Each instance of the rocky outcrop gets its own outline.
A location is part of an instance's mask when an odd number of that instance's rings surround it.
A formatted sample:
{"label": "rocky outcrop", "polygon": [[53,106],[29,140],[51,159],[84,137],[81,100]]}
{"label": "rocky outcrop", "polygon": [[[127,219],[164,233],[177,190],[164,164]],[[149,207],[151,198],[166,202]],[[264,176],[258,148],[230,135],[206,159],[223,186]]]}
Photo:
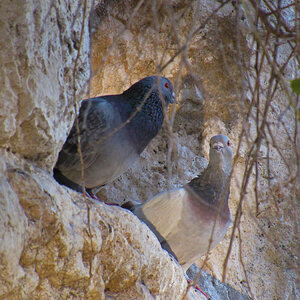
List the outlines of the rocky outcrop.
{"label": "rocky outcrop", "polygon": [[[51,169],[56,161],[58,152],[66,139],[67,133],[73,122],[75,114],[75,100],[79,100],[87,89],[87,84],[90,74],[89,49],[89,36],[88,21],[91,3],[89,3],[84,16],[83,4],[71,5],[66,2],[48,1],[32,3],[31,1],[2,1],[0,8],[1,19],[0,36],[1,91],[0,114],[0,146],[6,148],[38,163],[41,167]],[[76,61],[79,49],[80,44],[80,59]],[[82,43],[79,42],[83,30]]]}
{"label": "rocky outcrop", "polygon": [[1,257],[0,294],[3,299],[65,299],[69,297],[73,299],[105,299],[111,297],[115,299],[152,299],[159,296],[165,299],[174,299],[184,294],[187,284],[182,270],[161,247],[153,233],[132,214],[116,206],[110,206],[92,200],[58,185],[47,172],[9,153],[1,151],[1,228]]}

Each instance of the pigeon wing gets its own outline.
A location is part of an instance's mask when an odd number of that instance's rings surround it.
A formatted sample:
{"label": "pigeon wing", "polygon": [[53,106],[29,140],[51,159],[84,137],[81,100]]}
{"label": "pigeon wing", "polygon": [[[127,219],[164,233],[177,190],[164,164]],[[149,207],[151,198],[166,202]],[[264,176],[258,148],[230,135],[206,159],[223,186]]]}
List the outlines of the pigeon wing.
{"label": "pigeon wing", "polygon": [[[82,156],[85,168],[87,168],[97,159],[97,152],[95,148],[96,147],[107,138],[108,134],[117,126],[117,123],[121,123],[119,113],[115,110],[114,106],[103,97],[98,97],[100,98],[89,99],[82,102],[78,121]],[[56,168],[66,171],[76,168],[80,165],[80,158],[78,154],[78,139],[77,134],[76,123],[75,121],[73,127],[60,153]]]}
{"label": "pigeon wing", "polygon": [[180,221],[182,216],[182,212],[187,195],[187,193],[184,188],[179,188],[170,191],[161,193],[157,195],[149,200],[144,204],[139,206],[134,210],[134,214],[135,214],[146,223],[157,236],[162,244],[167,237],[178,225]]}
{"label": "pigeon wing", "polygon": [[196,194],[199,199],[199,201],[202,201],[209,205],[214,203],[217,199],[217,194],[215,189],[208,181],[205,177],[201,175],[191,180],[186,186],[186,187],[189,191],[190,192]]}

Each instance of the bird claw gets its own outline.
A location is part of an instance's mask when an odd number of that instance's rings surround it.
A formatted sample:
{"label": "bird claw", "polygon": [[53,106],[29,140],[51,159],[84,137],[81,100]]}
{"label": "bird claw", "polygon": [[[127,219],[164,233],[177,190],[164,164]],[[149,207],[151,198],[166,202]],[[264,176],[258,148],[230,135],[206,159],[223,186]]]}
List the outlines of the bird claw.
{"label": "bird claw", "polygon": [[136,201],[130,200],[125,202],[121,205],[121,207],[131,211],[133,211],[136,206],[141,204],[141,203]]}
{"label": "bird claw", "polygon": [[87,192],[87,195],[91,197],[93,199],[98,201],[102,201],[97,197],[98,196],[90,192]]}
{"label": "bird claw", "polygon": [[102,201],[101,200],[101,199],[97,197],[98,196],[92,193],[88,193],[89,196],[93,199],[97,201],[99,201],[107,205],[112,205],[119,206],[119,204],[115,203],[110,203]]}
{"label": "bird claw", "polygon": [[95,200],[103,203],[107,205],[110,205],[121,206],[117,203],[110,203],[102,201],[97,195],[93,193],[91,189],[87,190],[86,191],[87,195],[91,197],[91,198]]}
{"label": "bird claw", "polygon": [[209,300],[211,299],[210,295],[209,295],[202,290],[197,284],[195,285],[191,284],[194,282],[192,280],[188,278],[187,281],[189,285],[194,287],[194,288],[200,292]]}

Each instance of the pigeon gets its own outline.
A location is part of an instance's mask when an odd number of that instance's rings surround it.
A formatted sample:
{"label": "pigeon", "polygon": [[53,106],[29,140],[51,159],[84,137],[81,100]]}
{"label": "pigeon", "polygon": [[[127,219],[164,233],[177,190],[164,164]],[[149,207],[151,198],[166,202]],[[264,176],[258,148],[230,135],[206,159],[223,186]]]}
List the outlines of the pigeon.
{"label": "pigeon", "polygon": [[75,122],[65,143],[59,154],[57,162],[54,168],[54,178],[60,183],[82,193],[82,166],[84,173],[84,186],[87,192],[92,196],[102,187],[115,179],[128,169],[138,158],[145,148],[158,133],[164,121],[164,109],[171,103],[175,103],[175,95],[171,81],[163,76],[152,76],[141,79],[121,94],[104,96],[83,100],[80,109],[78,118],[80,138],[80,142],[83,164],[78,153],[78,140]]}
{"label": "pigeon", "polygon": [[160,242],[162,247],[170,253],[182,266],[185,271],[198,259],[217,245],[225,234],[231,222],[231,214],[228,205],[228,201],[230,190],[230,179],[233,153],[230,140],[227,136],[221,135],[215,135],[210,141],[209,164],[202,174],[192,180],[187,184],[182,187],[158,194],[149,200],[142,204],[133,206],[130,210],[154,232]]}

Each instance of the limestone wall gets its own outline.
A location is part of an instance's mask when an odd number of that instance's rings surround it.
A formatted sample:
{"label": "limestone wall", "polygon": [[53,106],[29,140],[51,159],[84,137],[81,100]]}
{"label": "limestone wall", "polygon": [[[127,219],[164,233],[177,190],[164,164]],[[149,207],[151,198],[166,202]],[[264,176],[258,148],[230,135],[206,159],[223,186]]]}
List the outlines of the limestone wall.
{"label": "limestone wall", "polygon": [[[242,196],[243,201],[240,226],[236,229],[226,271],[226,282],[242,293],[258,299],[296,299],[296,272],[299,243],[297,232],[299,207],[296,200],[299,193],[299,136],[297,132],[296,97],[288,89],[288,80],[293,78],[299,68],[290,47],[286,40],[278,50],[276,66],[265,57],[259,74],[259,93],[255,93],[255,66],[257,45],[254,41],[253,24],[254,12],[250,0],[241,5],[228,3],[216,11],[221,1],[97,1],[91,9],[92,1],[3,1],[0,5],[0,147],[0,299],[182,299],[187,284],[182,270],[160,247],[159,243],[149,229],[130,213],[120,208],[92,201],[56,183],[52,176],[52,167],[73,123],[77,103],[84,97],[120,92],[144,76],[160,73],[173,80],[180,104],[170,109],[168,122],[131,169],[113,183],[104,188],[99,195],[102,200],[120,203],[126,200],[144,201],[159,192],[182,185],[200,173],[207,164],[208,140],[212,135],[223,133],[232,139],[237,156],[231,186],[230,207],[234,218]],[[204,269],[221,281],[223,274],[223,265],[228,249],[232,231],[232,226],[225,238],[211,253]],[[246,190],[241,189],[244,175],[254,160]],[[268,47],[275,41],[266,40],[267,33],[262,25],[258,33]],[[276,84],[270,78],[287,61]],[[270,98],[265,125],[260,129],[264,110]],[[293,7],[284,11],[286,19],[293,15]]]}

